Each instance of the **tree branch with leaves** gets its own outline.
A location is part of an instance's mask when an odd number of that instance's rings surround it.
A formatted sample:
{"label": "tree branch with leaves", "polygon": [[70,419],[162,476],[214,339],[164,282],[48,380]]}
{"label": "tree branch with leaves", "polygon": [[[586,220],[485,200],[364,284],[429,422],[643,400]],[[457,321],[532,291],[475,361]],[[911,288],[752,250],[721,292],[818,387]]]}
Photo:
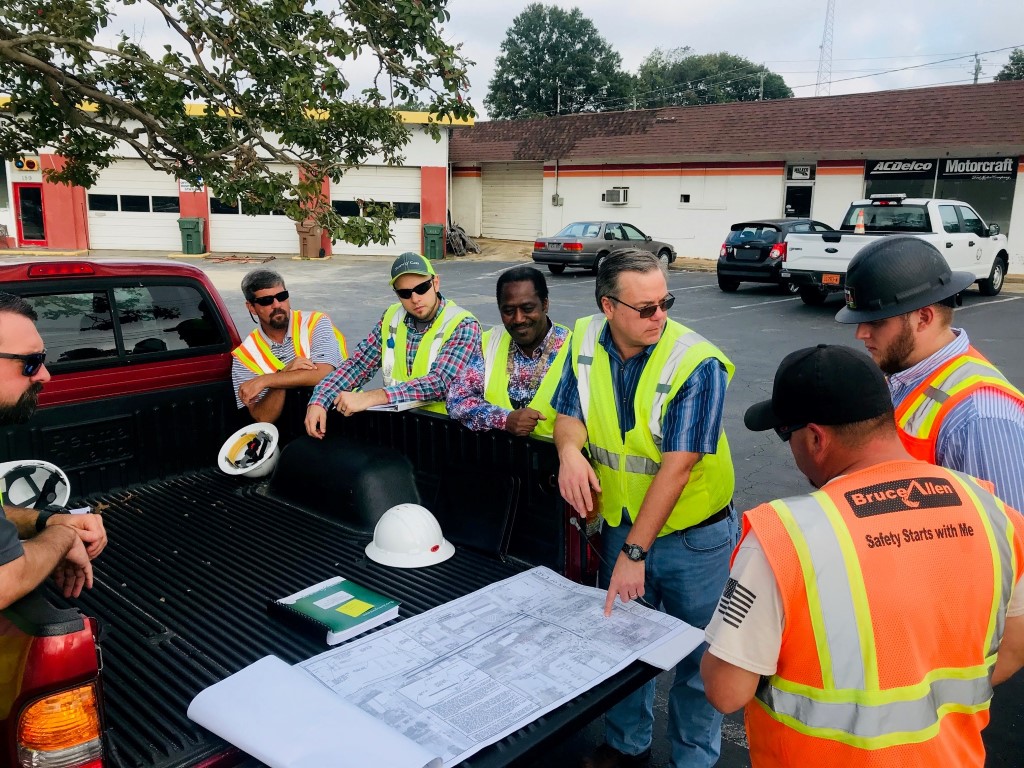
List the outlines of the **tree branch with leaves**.
{"label": "tree branch with leaves", "polygon": [[[120,157],[135,154],[152,167],[195,185],[206,184],[222,201],[241,201],[252,209],[282,210],[294,220],[314,220],[338,239],[358,244],[390,242],[391,207],[369,206],[373,216],[341,218],[321,196],[323,178],[338,182],[346,170],[375,157],[387,165],[399,165],[411,134],[392,108],[393,103],[423,102],[435,116],[424,128],[439,140],[439,121],[471,117],[474,111],[462,93],[468,89],[468,62],[444,36],[447,0],[333,0],[333,4],[300,0],[8,0],[0,10],[0,94],[10,98],[0,111],[0,155],[7,160],[46,148],[66,158],[62,168],[45,171],[51,181],[91,187],[101,171]],[[113,29],[133,5],[164,26],[169,43],[155,46]],[[359,89],[346,74],[346,68],[359,56],[376,60],[372,80]],[[300,168],[297,181],[288,166]]]}

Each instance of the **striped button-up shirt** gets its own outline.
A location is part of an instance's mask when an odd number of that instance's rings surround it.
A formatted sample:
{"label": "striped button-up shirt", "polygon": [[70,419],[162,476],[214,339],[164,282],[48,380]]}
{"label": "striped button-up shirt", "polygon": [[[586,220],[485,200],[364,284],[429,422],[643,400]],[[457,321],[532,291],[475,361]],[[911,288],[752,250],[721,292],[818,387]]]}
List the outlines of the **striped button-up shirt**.
{"label": "striped button-up shirt", "polygon": [[[713,455],[717,450],[728,378],[725,368],[717,359],[710,358],[700,363],[668,405],[662,425],[663,437],[661,450],[665,452],[680,451]],[[654,344],[626,361],[622,360],[612,340],[610,329],[606,324],[598,341],[609,354],[616,407],[622,437],[635,426],[635,397],[640,378],[653,350]],[[570,360],[566,361],[553,404],[558,413],[584,420],[579,396],[577,379]]]}
{"label": "striped button-up shirt", "polygon": [[[337,369],[341,362],[341,353],[332,322],[328,316],[323,315],[312,330],[310,345],[310,359],[314,364],[323,363]],[[262,335],[272,352],[285,366],[296,358],[291,330],[293,325],[289,322],[285,337],[281,343],[273,342],[260,326],[255,330]],[[236,401],[236,407],[240,409],[244,406],[238,394],[239,388],[243,383],[259,375],[248,368],[237,359],[232,357],[232,380]],[[265,389],[256,400],[260,402],[267,393]]]}
{"label": "striped button-up shirt", "polygon": [[[939,465],[990,481],[995,485],[996,496],[1019,511],[1024,507],[1024,406],[999,393],[991,390],[980,390],[951,408],[944,420],[938,434],[936,446],[936,460]],[[930,375],[953,358],[967,352],[970,345],[967,333],[962,329],[953,329],[956,339],[913,367],[888,377],[890,391],[896,407]]]}
{"label": "striped button-up shirt", "polygon": [[[479,324],[474,318],[466,318],[457,325],[449,339],[441,346],[438,355],[426,376],[396,383],[383,389],[389,403],[412,401],[444,401],[451,384],[466,366],[474,353],[479,353],[481,346],[481,333]],[[381,367],[383,314],[368,337],[359,343],[351,356],[320,382],[314,390],[310,403],[329,409],[338,394],[344,391],[352,391],[367,384]],[[408,330],[406,353],[407,370],[412,370],[417,350],[424,336],[424,331],[417,330],[413,317],[407,314],[404,320]],[[445,301],[442,297],[437,313],[443,312]]]}

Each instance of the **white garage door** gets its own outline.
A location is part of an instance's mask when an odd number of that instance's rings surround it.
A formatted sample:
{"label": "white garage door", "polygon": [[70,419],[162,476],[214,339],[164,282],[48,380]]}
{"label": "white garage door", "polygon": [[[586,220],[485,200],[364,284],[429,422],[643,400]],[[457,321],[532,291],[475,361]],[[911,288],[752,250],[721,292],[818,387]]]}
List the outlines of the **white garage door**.
{"label": "white garage door", "polygon": [[332,184],[331,197],[334,208],[341,216],[360,215],[359,200],[391,203],[395,206],[396,219],[390,228],[395,242],[385,245],[375,244],[359,247],[339,241],[333,248],[335,254],[360,253],[379,255],[398,255],[407,251],[421,251],[421,171],[419,167],[360,166],[347,171],[338,184]]}
{"label": "white garage door", "polygon": [[485,237],[507,240],[532,241],[542,234],[543,165],[539,164],[482,164],[482,212],[481,235]]}
{"label": "white garage door", "polygon": [[120,160],[101,172],[96,184],[87,191],[89,241],[91,249],[116,249],[181,251],[181,242],[178,224],[179,212],[178,182],[171,175],[153,170],[140,160]]}
{"label": "white garage door", "polygon": [[[223,252],[291,254],[299,255],[299,237],[296,230],[296,222],[281,213],[256,213],[243,204],[236,202],[233,206],[210,195],[210,247],[213,252]],[[271,170],[278,173],[290,173],[293,182],[298,181],[298,171],[296,167],[271,166]]]}

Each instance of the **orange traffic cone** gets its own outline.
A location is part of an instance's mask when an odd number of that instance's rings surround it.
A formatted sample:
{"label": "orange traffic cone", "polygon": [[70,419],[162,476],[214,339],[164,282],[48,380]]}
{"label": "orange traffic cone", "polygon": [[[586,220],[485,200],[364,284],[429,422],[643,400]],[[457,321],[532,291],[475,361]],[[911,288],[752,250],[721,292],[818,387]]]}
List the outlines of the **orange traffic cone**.
{"label": "orange traffic cone", "polygon": [[862,208],[858,210],[858,212],[854,232],[858,234],[865,234],[864,217],[864,209]]}

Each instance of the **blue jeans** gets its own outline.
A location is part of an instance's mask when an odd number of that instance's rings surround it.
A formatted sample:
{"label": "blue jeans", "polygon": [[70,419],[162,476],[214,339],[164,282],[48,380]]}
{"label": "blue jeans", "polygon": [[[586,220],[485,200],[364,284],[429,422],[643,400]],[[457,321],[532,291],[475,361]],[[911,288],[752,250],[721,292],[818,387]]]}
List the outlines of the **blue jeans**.
{"label": "blue jeans", "polygon": [[[728,577],[730,556],[740,537],[737,515],[734,510],[727,519],[708,526],[669,534],[658,538],[648,554],[645,571],[645,602],[696,627],[705,628],[710,621]],[[668,734],[671,744],[671,765],[675,768],[702,768],[716,765],[720,755],[722,715],[706,701],[699,665],[707,643],[703,643],[676,666],[674,681],[669,694],[669,719]],[[607,744],[626,754],[638,755],[652,744],[655,684],[653,680],[607,711],[605,720]],[[602,536],[601,586],[607,589],[614,564],[632,526],[626,516],[618,527],[605,526]]]}

